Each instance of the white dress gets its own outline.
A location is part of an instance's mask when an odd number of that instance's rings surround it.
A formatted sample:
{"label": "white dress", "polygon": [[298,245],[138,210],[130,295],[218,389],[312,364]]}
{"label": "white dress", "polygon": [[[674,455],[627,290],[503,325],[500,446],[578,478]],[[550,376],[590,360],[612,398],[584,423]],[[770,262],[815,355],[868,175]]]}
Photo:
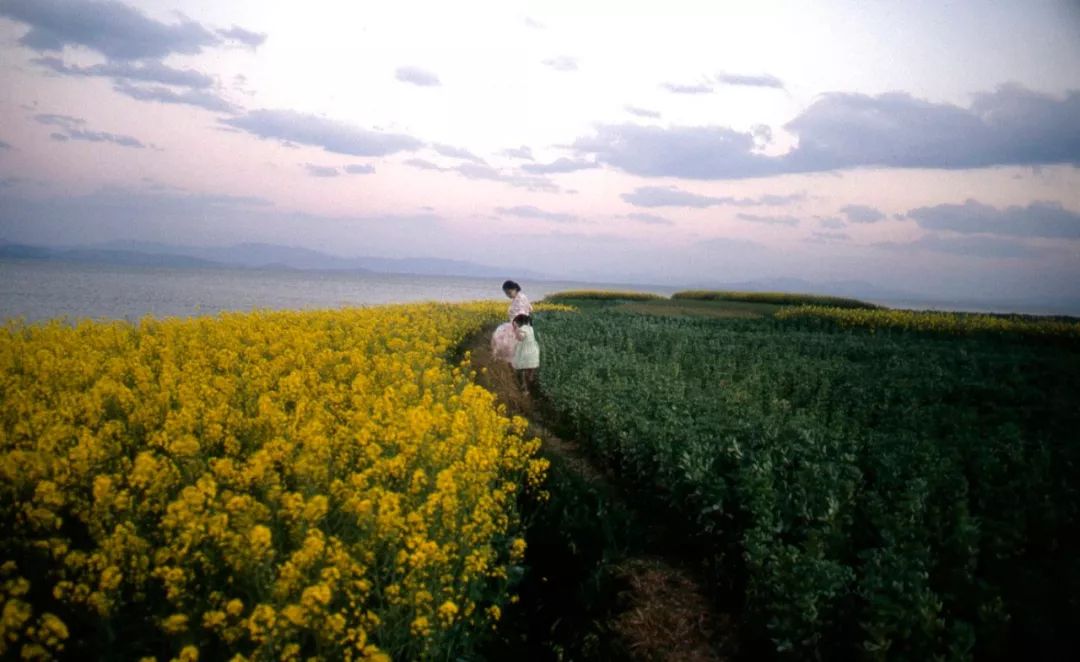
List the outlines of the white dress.
{"label": "white dress", "polygon": [[509,362],[513,360],[515,347],[517,343],[513,328],[512,321],[519,314],[531,315],[532,307],[526,296],[520,290],[511,301],[508,310],[509,321],[499,325],[493,333],[491,343],[493,355],[495,359]]}
{"label": "white dress", "polygon": [[540,349],[535,337],[533,329],[530,325],[524,325],[519,330],[523,338],[517,342],[511,363],[513,368],[518,369],[534,369],[539,367],[540,353]]}

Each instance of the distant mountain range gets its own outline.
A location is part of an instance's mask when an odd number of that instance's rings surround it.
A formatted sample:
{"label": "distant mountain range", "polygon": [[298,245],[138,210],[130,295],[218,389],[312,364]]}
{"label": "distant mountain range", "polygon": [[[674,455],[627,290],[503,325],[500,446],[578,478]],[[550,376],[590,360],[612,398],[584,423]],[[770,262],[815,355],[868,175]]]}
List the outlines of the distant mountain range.
{"label": "distant mountain range", "polygon": [[255,243],[246,243],[225,247],[181,246],[148,242],[116,241],[92,246],[72,248],[51,248],[18,244],[0,244],[0,258],[44,260],[122,265],[126,266],[243,268],[248,269],[286,269],[372,273],[506,278],[512,270],[517,278],[542,278],[539,274],[456,260],[437,258],[389,258],[367,257],[343,258],[304,248]]}

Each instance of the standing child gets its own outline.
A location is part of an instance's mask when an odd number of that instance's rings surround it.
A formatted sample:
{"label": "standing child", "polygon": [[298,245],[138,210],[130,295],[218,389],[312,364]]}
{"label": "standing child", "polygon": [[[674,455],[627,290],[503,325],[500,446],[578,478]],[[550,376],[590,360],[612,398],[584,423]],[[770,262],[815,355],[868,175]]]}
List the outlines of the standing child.
{"label": "standing child", "polygon": [[511,362],[513,367],[516,371],[523,391],[527,393],[534,387],[536,370],[539,366],[540,349],[531,324],[530,316],[523,314],[518,314],[513,321],[514,332],[517,342],[514,348],[513,358]]}

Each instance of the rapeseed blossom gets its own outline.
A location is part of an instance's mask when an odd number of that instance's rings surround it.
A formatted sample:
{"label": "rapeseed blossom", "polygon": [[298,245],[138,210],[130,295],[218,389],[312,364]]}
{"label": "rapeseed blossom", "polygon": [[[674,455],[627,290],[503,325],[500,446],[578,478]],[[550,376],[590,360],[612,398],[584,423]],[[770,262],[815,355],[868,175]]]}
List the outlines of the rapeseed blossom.
{"label": "rapeseed blossom", "polygon": [[132,636],[130,658],[193,660],[203,657],[383,659],[431,657],[495,622],[508,596],[507,569],[525,554],[515,507],[521,491],[539,486],[547,470],[521,419],[511,419],[475,381],[467,363],[454,364],[448,357],[467,335],[504,316],[499,304],[423,305],[330,311],[230,313],[211,318],[31,325],[10,322],[0,333],[0,512],[7,535],[0,547],[0,655],[48,658],[60,654],[75,631],[92,646],[123,645],[93,639],[122,626],[128,634],[143,628],[143,641],[166,642],[151,650]]}
{"label": "rapeseed blossom", "polygon": [[773,316],[778,319],[791,320],[823,320],[845,328],[892,329],[948,335],[992,334],[1011,335],[1033,338],[1057,338],[1075,341],[1080,338],[1080,323],[1060,319],[1010,315],[997,315],[935,311],[918,311],[891,309],[843,309],[834,307],[807,305],[780,310]]}

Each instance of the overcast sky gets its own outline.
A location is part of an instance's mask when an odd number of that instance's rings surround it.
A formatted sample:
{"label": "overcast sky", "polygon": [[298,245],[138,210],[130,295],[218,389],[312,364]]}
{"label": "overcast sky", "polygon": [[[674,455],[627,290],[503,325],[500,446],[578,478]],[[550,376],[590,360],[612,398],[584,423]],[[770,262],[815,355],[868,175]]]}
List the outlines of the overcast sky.
{"label": "overcast sky", "polygon": [[852,279],[932,296],[1080,296],[1080,4],[1072,0],[1019,2],[581,2],[357,2],[0,0],[0,241],[71,246],[122,239],[200,245],[264,242],[307,247],[342,256],[443,257],[520,268],[564,278],[693,284],[788,276],[818,281]]}

